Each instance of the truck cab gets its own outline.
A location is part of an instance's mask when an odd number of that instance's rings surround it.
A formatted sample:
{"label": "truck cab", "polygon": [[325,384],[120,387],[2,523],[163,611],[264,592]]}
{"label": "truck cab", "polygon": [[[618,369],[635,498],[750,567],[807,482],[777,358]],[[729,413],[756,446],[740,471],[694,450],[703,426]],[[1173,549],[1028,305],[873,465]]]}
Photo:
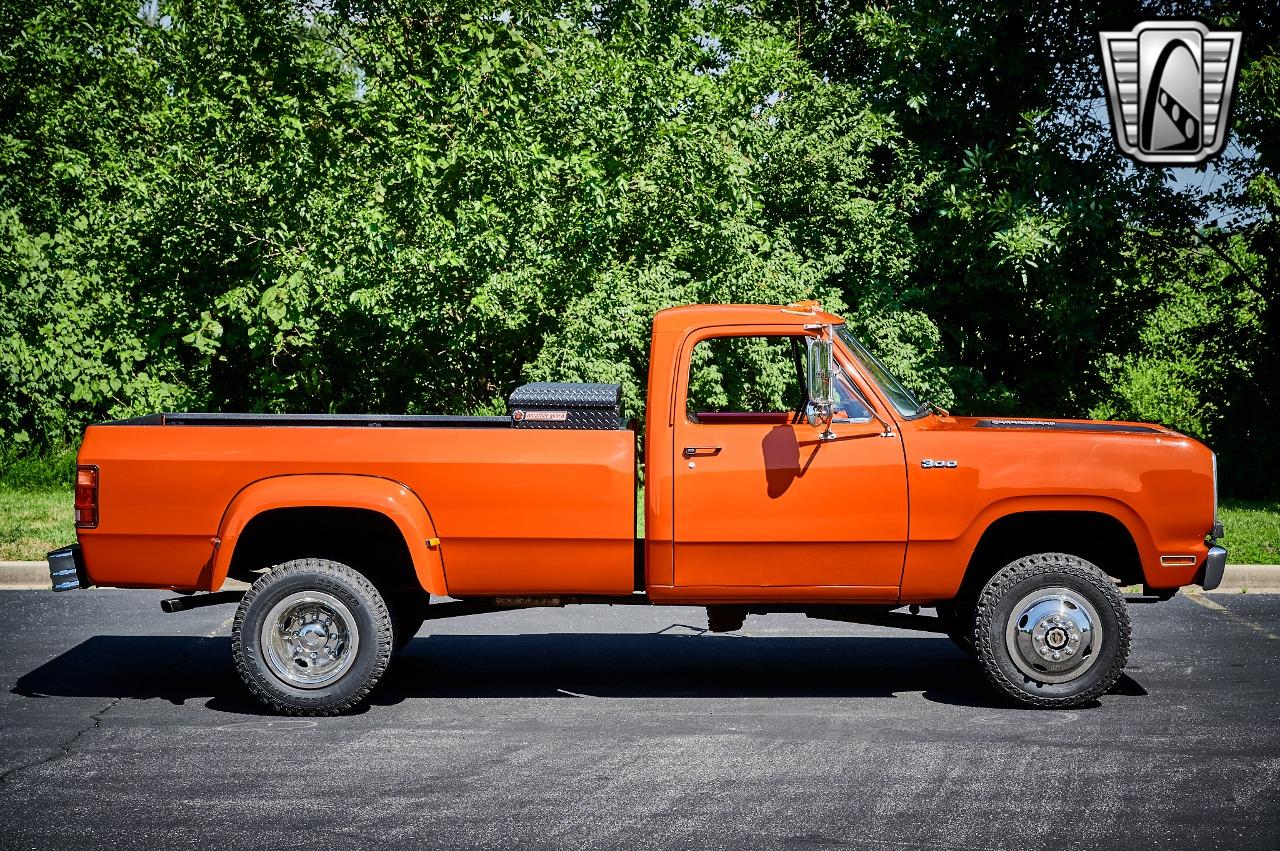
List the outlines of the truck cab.
{"label": "truck cab", "polygon": [[908,531],[907,478],[901,431],[887,414],[879,391],[862,377],[862,368],[828,331],[828,351],[834,359],[830,418],[815,420],[808,384],[810,349],[825,329],[844,327],[838,319],[808,304],[789,307],[692,307],[663,311],[654,320],[645,460],[646,482],[647,587],[652,598],[663,601],[897,602]]}

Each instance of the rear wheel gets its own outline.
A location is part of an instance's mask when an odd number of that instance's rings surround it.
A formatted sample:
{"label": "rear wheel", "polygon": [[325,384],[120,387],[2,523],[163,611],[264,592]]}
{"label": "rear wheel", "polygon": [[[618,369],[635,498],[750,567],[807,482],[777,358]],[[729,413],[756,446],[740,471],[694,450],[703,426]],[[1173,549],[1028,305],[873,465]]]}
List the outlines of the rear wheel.
{"label": "rear wheel", "polygon": [[978,599],[974,619],[973,641],[978,659],[988,680],[1000,691],[1023,705],[1046,708],[1079,706],[1097,698],[1117,682],[1129,652],[1131,628],[1125,601],[1109,577],[1094,565],[1076,556],[1060,553],[1043,553],[1022,558],[1002,568],[987,582]]}
{"label": "rear wheel", "polygon": [[303,559],[279,565],[257,580],[241,602],[233,622],[232,645],[236,668],[249,691],[269,708],[290,715],[332,715],[347,711],[362,702],[384,674],[392,653],[393,631],[390,613],[379,590],[364,576],[346,565],[322,559]]}

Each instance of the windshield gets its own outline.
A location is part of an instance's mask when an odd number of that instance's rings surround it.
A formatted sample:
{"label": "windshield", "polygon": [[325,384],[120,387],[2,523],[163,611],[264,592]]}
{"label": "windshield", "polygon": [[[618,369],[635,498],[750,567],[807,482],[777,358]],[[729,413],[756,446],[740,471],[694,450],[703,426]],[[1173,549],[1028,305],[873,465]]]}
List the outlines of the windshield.
{"label": "windshield", "polygon": [[841,340],[860,361],[866,370],[877,383],[887,399],[903,417],[910,418],[923,413],[925,406],[891,373],[889,369],[864,347],[844,325],[836,326],[836,331]]}

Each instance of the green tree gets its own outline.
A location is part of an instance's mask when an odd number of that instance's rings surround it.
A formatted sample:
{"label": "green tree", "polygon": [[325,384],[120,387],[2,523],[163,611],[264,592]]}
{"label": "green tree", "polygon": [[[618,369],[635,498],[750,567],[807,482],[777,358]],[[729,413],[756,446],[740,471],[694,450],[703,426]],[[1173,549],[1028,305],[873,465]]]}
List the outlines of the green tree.
{"label": "green tree", "polygon": [[784,302],[813,296],[840,312],[917,390],[959,410],[1051,415],[1096,413],[1158,419],[1207,439],[1223,453],[1225,475],[1242,489],[1275,487],[1238,460],[1256,452],[1274,415],[1277,193],[1275,11],[1224,2],[1196,7],[1210,23],[1248,27],[1233,145],[1216,195],[1128,162],[1114,149],[1102,104],[1095,32],[1186,9],[1158,4],[927,0],[906,3],[526,2],[510,4],[192,0],[69,0],[0,7],[0,438],[4,454],[73,443],[87,421],[163,409],[496,412],[513,386],[530,378],[620,381],[629,412],[641,410],[651,314],[667,305],[704,301]]}

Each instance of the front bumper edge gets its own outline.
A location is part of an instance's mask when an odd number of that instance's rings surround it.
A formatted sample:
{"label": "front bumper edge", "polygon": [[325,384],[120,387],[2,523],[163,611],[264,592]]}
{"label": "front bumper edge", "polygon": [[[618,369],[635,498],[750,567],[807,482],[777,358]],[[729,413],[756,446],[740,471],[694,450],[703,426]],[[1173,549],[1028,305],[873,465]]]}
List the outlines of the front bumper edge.
{"label": "front bumper edge", "polygon": [[1199,585],[1206,591],[1212,591],[1220,586],[1224,575],[1228,552],[1224,547],[1216,545],[1210,547],[1207,557],[1196,578],[1195,583]]}

